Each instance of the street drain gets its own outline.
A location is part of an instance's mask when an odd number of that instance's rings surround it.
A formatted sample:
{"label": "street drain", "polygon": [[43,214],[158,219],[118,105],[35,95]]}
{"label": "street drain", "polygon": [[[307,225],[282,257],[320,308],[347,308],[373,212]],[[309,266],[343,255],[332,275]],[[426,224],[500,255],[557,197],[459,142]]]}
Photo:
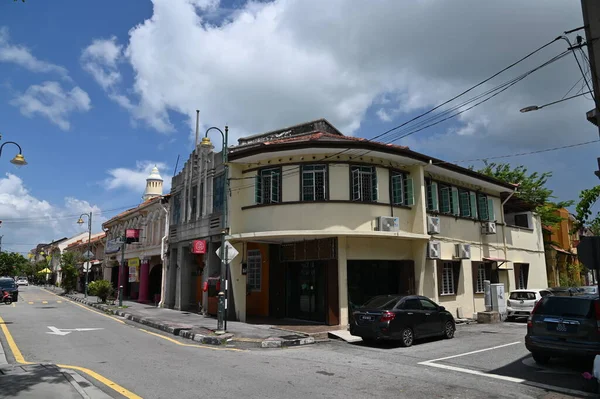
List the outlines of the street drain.
{"label": "street drain", "polygon": [[306,337],[302,335],[288,335],[286,336],[280,336],[280,338],[287,340],[301,339]]}

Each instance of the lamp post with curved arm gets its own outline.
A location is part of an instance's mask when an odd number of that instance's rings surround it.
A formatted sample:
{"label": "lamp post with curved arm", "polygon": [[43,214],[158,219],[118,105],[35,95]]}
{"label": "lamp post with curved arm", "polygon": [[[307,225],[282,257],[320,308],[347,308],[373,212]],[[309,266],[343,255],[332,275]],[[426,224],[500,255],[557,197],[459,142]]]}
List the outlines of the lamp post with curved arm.
{"label": "lamp post with curved arm", "polygon": [[10,162],[18,166],[22,166],[27,165],[27,163],[23,155],[22,156],[22,151],[21,146],[17,143],[12,141],[8,141],[0,145],[0,156],[1,156],[4,146],[8,144],[12,144],[17,146],[19,150],[19,152]]}
{"label": "lamp post with curved arm", "polygon": [[87,213],[81,214],[77,222],[78,224],[82,225],[84,222],[83,217],[87,215],[88,221],[88,244],[87,269],[84,265],[85,283],[84,294],[87,299],[88,293],[88,277],[89,269],[91,269],[91,261],[93,256],[91,249],[91,242],[92,220],[92,213],[90,210],[89,214]]}
{"label": "lamp post with curved arm", "polygon": [[228,229],[228,208],[227,204],[228,188],[228,155],[227,151],[228,145],[228,126],[225,126],[225,132],[214,126],[207,129],[204,137],[201,142],[201,146],[206,147],[211,147],[212,143],[208,137],[208,133],[212,130],[217,130],[221,135],[223,140],[222,151],[224,170],[223,197],[223,226],[221,232],[221,245],[219,251],[219,256],[221,260],[220,276],[221,284],[221,289],[218,295],[218,305],[217,332],[226,331],[227,325],[227,308],[226,303],[228,278],[229,260],[225,253],[225,239]]}

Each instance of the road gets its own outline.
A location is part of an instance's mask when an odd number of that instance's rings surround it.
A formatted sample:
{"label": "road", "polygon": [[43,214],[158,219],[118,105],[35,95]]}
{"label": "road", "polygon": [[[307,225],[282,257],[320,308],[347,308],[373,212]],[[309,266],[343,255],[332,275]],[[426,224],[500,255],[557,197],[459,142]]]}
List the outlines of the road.
{"label": "road", "polygon": [[[10,361],[47,362],[76,368],[106,393],[116,398],[188,398],[209,397],[232,398],[304,398],[308,397],[351,398],[393,397],[398,398],[552,398],[583,397],[575,392],[583,387],[582,371],[563,364],[541,369],[532,363],[523,345],[524,324],[478,325],[460,328],[453,340],[433,340],[405,348],[388,345],[371,347],[361,344],[353,345],[338,341],[290,349],[248,350],[203,346],[109,316],[52,294],[38,287],[22,287],[19,302],[11,306],[0,306],[0,316],[5,323],[0,339]],[[545,386],[561,389],[564,395],[548,391]]]}

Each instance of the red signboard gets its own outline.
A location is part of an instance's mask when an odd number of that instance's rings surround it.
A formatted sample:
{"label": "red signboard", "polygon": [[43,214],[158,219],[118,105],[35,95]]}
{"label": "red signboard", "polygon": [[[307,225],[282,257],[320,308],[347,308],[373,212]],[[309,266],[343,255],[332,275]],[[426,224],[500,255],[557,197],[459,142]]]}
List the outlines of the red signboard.
{"label": "red signboard", "polygon": [[194,240],[192,244],[192,253],[197,254],[205,254],[206,252],[206,241],[204,240]]}
{"label": "red signboard", "polygon": [[139,239],[140,230],[138,229],[126,229],[126,238],[130,238]]}

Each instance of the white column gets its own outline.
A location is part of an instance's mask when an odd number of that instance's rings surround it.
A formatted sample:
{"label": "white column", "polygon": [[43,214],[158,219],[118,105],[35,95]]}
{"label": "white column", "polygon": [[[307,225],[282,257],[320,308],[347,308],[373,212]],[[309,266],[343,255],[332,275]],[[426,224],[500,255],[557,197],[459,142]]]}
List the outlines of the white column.
{"label": "white column", "polygon": [[338,237],[338,287],[340,319],[340,326],[345,329],[348,324],[348,294],[347,271],[347,239],[344,235],[343,237]]}

